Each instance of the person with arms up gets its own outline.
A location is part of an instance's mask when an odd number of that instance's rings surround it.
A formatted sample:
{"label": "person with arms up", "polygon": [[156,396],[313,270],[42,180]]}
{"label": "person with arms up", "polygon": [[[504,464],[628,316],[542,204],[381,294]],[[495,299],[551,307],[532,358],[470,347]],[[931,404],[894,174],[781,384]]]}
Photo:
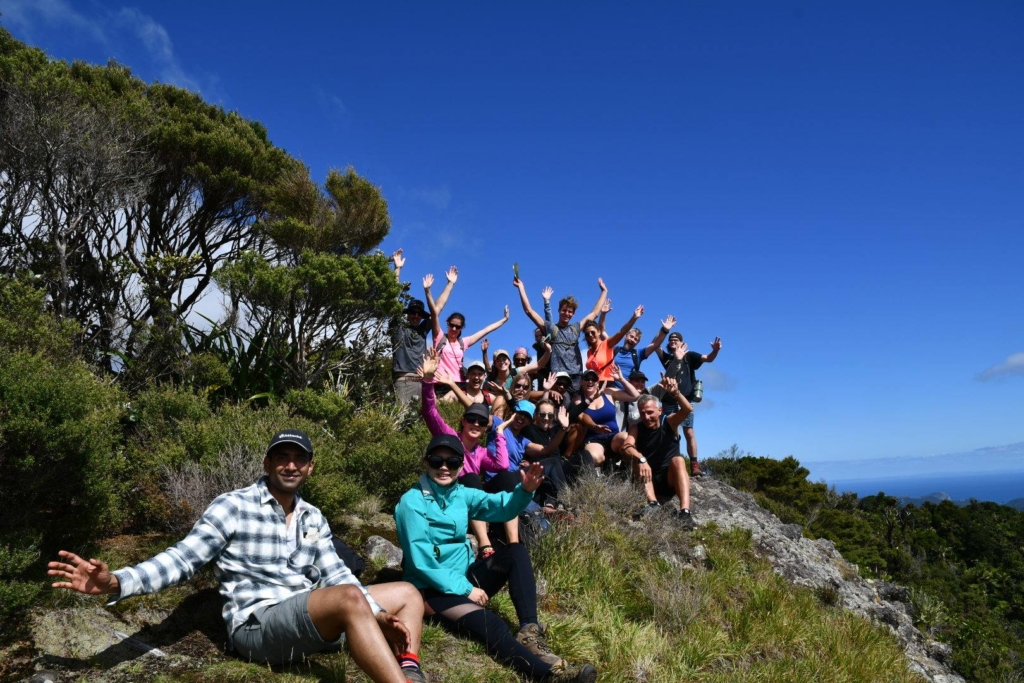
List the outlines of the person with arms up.
{"label": "person with arms up", "polygon": [[[712,352],[708,354],[690,351],[680,332],[674,331],[669,334],[667,351],[657,347],[656,351],[667,375],[675,380],[681,394],[690,401],[695,401],[696,371],[704,363],[714,362],[723,344],[718,336],[711,342]],[[690,458],[691,476],[702,476],[699,464],[697,446],[694,430],[694,416],[691,410],[681,425],[686,443],[687,453]],[[680,409],[680,405],[672,395],[667,394],[662,397],[664,414],[669,415]]]}
{"label": "person with arms up", "polygon": [[572,319],[578,307],[578,301],[570,295],[560,300],[558,312],[559,316],[557,323],[553,322],[550,306],[550,299],[553,294],[552,288],[546,287],[542,292],[545,317],[543,318],[532,309],[526,291],[525,285],[517,276],[513,282],[519,291],[522,306],[524,311],[534,324],[547,331],[552,348],[550,367],[552,373],[566,372],[572,381],[572,391],[578,392],[583,371],[583,362],[579,344],[581,332],[580,324],[598,318],[607,296],[607,289],[602,279],[597,278],[601,293],[593,309],[578,323],[573,323]]}
{"label": "person with arms up", "polygon": [[[423,279],[425,297],[433,322],[433,344],[439,353],[440,367],[457,381],[462,381],[465,350],[490,333],[498,329],[509,320],[509,308],[505,305],[503,318],[468,336],[462,336],[466,320],[462,313],[454,312],[446,319],[447,331],[443,333],[440,322],[440,310],[431,293],[434,275],[427,275]],[[457,278],[457,271],[453,266],[449,273],[453,271]]]}
{"label": "person with arms up", "polygon": [[674,494],[678,496],[680,506],[676,514],[686,528],[693,528],[693,523],[690,511],[690,486],[686,463],[679,449],[680,441],[678,429],[692,410],[690,403],[680,391],[674,378],[663,375],[660,385],[664,393],[678,404],[680,408],[670,415],[663,416],[661,401],[650,394],[643,395],[637,400],[640,416],[640,422],[630,427],[627,438],[615,443],[616,450],[631,461],[634,481],[641,484],[648,501],[645,513],[653,512],[660,507],[660,500],[668,498]]}
{"label": "person with arms up", "polygon": [[344,634],[351,655],[361,669],[376,683],[424,683],[418,657],[424,607],[416,589],[405,581],[363,587],[337,555],[328,523],[320,511],[300,498],[298,491],[314,469],[313,448],[305,432],[287,429],[273,436],[262,463],[266,474],[250,487],[223,494],[213,501],[184,540],[141,564],[111,572],[104,562],[60,550],[61,561],[49,562],[49,574],[59,579],[52,586],[89,595],[111,595],[109,605],[130,596],[153,593],[190,578],[200,567],[213,560],[224,602],[223,615],[227,625],[229,647],[245,660],[275,663],[298,661],[306,655],[338,646]]}
{"label": "person with arms up", "polygon": [[[441,434],[430,440],[423,460],[424,472],[416,486],[403,495],[394,512],[406,578],[421,591],[429,619],[455,634],[467,634],[485,645],[488,655],[533,680],[548,683],[594,683],[598,672],[590,663],[576,669],[548,649],[538,617],[535,577],[527,548],[520,544],[506,545],[487,558],[473,561],[466,537],[467,518],[500,523],[514,518],[528,506],[543,477],[541,465],[535,464],[522,471],[513,492],[491,494],[459,484],[459,476],[464,463],[464,442],[453,435]],[[520,626],[515,637],[501,617],[483,607],[506,583]]]}
{"label": "person with arms up", "polygon": [[[415,400],[419,393],[417,370],[427,347],[427,336],[433,326],[430,316],[421,300],[412,299],[405,309],[406,321],[403,325],[397,321],[392,322],[390,329],[393,357],[393,379],[396,398],[399,405],[407,405]],[[457,269],[453,266],[448,272],[448,283],[439,298],[436,307],[439,314],[443,308],[457,279]],[[397,280],[401,285],[401,271],[407,261],[402,249],[398,249],[391,258],[395,265],[395,275]]]}

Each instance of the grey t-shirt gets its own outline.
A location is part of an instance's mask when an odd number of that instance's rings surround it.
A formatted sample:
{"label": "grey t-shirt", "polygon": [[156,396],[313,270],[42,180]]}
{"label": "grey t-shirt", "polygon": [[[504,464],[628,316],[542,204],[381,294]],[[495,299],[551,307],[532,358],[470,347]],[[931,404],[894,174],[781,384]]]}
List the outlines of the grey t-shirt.
{"label": "grey t-shirt", "polygon": [[545,308],[546,332],[551,336],[551,350],[550,368],[552,373],[565,372],[574,377],[583,374],[583,365],[579,342],[581,329],[578,323],[573,323],[563,328],[552,322],[550,302],[545,301]]}
{"label": "grey t-shirt", "polygon": [[428,319],[422,321],[418,327],[412,327],[407,324],[395,325],[392,329],[393,357],[393,373],[414,373],[421,367],[426,350],[426,339],[432,328],[432,322]]}

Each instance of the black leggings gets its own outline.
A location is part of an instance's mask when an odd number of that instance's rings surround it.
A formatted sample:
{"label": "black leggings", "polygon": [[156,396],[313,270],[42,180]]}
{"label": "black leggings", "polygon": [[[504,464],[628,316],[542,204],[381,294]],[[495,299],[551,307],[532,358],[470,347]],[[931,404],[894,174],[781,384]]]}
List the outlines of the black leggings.
{"label": "black leggings", "polygon": [[[489,655],[496,660],[535,680],[547,680],[551,674],[551,666],[534,655],[516,640],[503,619],[473,602],[467,596],[443,594],[428,590],[425,596],[427,605],[435,612],[428,619],[457,635],[468,635],[484,644]],[[467,570],[466,577],[490,597],[497,593],[506,583],[519,620],[521,624],[537,623],[537,609],[535,580],[528,552],[523,545],[514,544],[500,548],[489,558],[475,562]]]}

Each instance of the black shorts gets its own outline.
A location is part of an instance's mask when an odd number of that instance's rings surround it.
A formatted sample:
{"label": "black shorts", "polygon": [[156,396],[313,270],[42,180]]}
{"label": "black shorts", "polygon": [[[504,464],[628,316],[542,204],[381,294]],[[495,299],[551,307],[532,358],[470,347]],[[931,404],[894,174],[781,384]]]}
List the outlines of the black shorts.
{"label": "black shorts", "polygon": [[672,488],[669,477],[669,473],[671,461],[676,458],[681,458],[686,457],[681,454],[676,454],[664,462],[660,468],[652,471],[652,481],[656,495],[659,500],[665,498],[670,498],[678,493]]}

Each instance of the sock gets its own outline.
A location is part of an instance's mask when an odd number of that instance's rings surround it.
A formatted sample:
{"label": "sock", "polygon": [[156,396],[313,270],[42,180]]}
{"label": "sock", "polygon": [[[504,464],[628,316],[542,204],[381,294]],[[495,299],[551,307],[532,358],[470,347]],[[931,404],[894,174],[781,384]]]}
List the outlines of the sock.
{"label": "sock", "polygon": [[687,515],[691,513],[690,512],[689,508],[682,508],[682,512]]}
{"label": "sock", "polygon": [[408,651],[397,656],[398,664],[399,662],[401,668],[406,669],[406,668],[420,670],[419,657],[415,654]]}

